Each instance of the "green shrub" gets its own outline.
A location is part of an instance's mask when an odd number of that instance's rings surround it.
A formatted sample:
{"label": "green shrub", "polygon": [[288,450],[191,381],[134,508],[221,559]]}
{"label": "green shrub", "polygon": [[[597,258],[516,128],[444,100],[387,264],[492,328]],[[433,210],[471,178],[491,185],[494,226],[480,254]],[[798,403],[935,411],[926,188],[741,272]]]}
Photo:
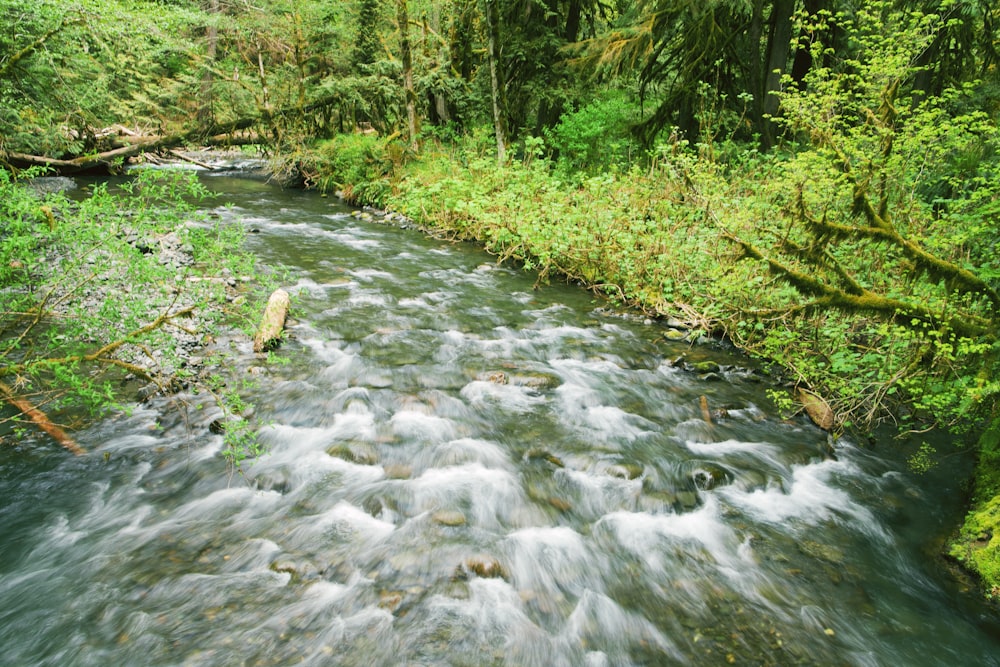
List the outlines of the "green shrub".
{"label": "green shrub", "polygon": [[639,107],[622,92],[614,92],[563,116],[557,125],[545,133],[548,144],[557,156],[557,165],[566,172],[581,171],[596,173],[612,169],[626,169],[639,155],[639,147],[630,130],[640,116]]}

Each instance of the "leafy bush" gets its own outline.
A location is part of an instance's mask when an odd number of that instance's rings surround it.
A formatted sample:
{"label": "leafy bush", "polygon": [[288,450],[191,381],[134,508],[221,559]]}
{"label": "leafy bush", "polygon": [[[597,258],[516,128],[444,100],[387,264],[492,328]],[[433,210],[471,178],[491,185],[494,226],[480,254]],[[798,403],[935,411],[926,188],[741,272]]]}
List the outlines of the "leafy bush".
{"label": "leafy bush", "polygon": [[556,155],[558,166],[566,172],[581,171],[596,173],[612,169],[625,169],[639,157],[639,146],[630,130],[640,116],[639,107],[622,92],[613,92],[575,111],[565,114],[554,128],[545,132],[546,140]]}
{"label": "leafy bush", "polygon": [[320,175],[320,187],[323,191],[334,189],[342,190],[345,200],[360,204],[375,204],[389,192],[389,177],[395,165],[401,161],[405,154],[405,148],[397,142],[374,135],[358,133],[338,136],[321,144],[315,158],[314,168]]}
{"label": "leafy bush", "polygon": [[[201,381],[181,364],[183,343],[170,329],[190,330],[196,312],[200,336],[209,336],[224,317],[251,319],[252,300],[240,309],[231,303],[220,281],[200,279],[218,275],[225,267],[237,275],[248,275],[254,259],[239,249],[243,236],[242,227],[198,216],[195,205],[208,194],[191,171],[142,170],[118,195],[103,184],[95,186],[90,196],[77,203],[60,194],[43,194],[0,169],[0,380],[4,394],[13,394],[66,420],[84,420],[120,407],[122,379],[130,377],[152,383],[166,393]],[[159,251],[169,239],[169,245],[194,258],[193,264]],[[29,420],[21,413],[0,421],[23,429]],[[236,403],[229,397],[219,403],[226,410]],[[248,436],[244,432],[238,445],[245,448]],[[206,385],[202,388],[217,394],[216,387]]]}

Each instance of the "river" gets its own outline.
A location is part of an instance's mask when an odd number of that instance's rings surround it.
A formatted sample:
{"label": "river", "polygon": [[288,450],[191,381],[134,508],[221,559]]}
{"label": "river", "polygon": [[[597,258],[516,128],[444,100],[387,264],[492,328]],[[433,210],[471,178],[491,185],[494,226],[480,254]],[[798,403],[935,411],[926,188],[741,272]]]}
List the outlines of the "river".
{"label": "river", "polygon": [[[554,285],[533,290],[533,275],[501,266],[476,248],[434,240],[414,231],[360,221],[337,201],[251,179],[205,177],[220,196],[217,214],[253,230],[248,242],[263,264],[287,268],[295,308],[280,362],[255,359],[248,340],[233,341],[234,364],[253,370],[255,419],[269,454],[230,480],[220,453],[223,439],[206,428],[212,416],[160,400],[77,433],[89,455],[73,458],[39,436],[0,451],[0,664],[12,666],[465,665],[1000,665],[997,619],[945,572],[935,550],[960,509],[954,471],[913,475],[888,437],[870,447],[842,440],[833,444],[803,417],[782,420],[765,393],[772,385],[741,356],[708,346],[666,341],[661,325],[611,312],[578,287]],[[677,359],[718,363],[711,373],[693,371]]]}

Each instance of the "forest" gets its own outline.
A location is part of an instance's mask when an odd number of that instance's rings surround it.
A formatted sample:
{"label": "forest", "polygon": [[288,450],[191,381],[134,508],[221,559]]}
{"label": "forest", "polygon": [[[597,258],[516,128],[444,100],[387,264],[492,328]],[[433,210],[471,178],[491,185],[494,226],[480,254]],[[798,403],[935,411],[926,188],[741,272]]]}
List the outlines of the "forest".
{"label": "forest", "polygon": [[[478,241],[499,258],[536,272],[539,281],[573,280],[612,301],[700,334],[723,338],[779,370],[789,389],[774,392],[774,400],[790,413],[805,409],[824,430],[861,437],[886,423],[902,433],[950,430],[958,447],[975,447],[979,458],[967,519],[950,548],[951,556],[978,574],[987,597],[1000,595],[1000,136],[1000,6],[990,0],[263,0],[0,0],[0,178],[7,189],[25,173],[118,173],[127,163],[188,146],[236,147],[264,153],[281,183],[339,194],[352,203],[399,211],[440,237]],[[3,206],[0,286],[16,285],[35,249],[14,240],[44,224],[30,202],[9,195]],[[18,349],[24,328],[0,326],[0,388],[10,395],[29,373]],[[62,391],[79,393],[81,365],[66,359]],[[917,470],[950,453],[925,445],[910,461]],[[5,320],[31,309],[0,300]],[[89,387],[83,394],[99,404],[112,398]]]}

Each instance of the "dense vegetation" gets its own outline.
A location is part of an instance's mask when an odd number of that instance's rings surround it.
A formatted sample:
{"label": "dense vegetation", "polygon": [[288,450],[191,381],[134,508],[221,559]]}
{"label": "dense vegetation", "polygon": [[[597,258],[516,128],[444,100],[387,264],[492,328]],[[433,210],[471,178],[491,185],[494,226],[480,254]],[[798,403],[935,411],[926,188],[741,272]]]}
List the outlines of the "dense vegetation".
{"label": "dense vegetation", "polygon": [[[799,391],[777,397],[788,409],[820,395],[830,405],[828,428],[863,431],[887,419],[914,433],[934,427],[983,436],[973,509],[954,554],[974,566],[994,595],[1000,590],[1000,476],[997,466],[1000,185],[1000,8],[986,0],[853,1],[849,0],[363,0],[345,2],[209,0],[74,2],[0,0],[0,148],[13,168],[29,156],[68,158],[129,146],[129,133],[210,142],[251,142],[266,147],[281,173],[367,203],[394,207],[444,234],[483,241],[492,252],[539,271],[540,281],[559,276],[573,278],[620,302],[720,335],[784,369]],[[927,446],[913,465],[929,465],[936,454]]]}

